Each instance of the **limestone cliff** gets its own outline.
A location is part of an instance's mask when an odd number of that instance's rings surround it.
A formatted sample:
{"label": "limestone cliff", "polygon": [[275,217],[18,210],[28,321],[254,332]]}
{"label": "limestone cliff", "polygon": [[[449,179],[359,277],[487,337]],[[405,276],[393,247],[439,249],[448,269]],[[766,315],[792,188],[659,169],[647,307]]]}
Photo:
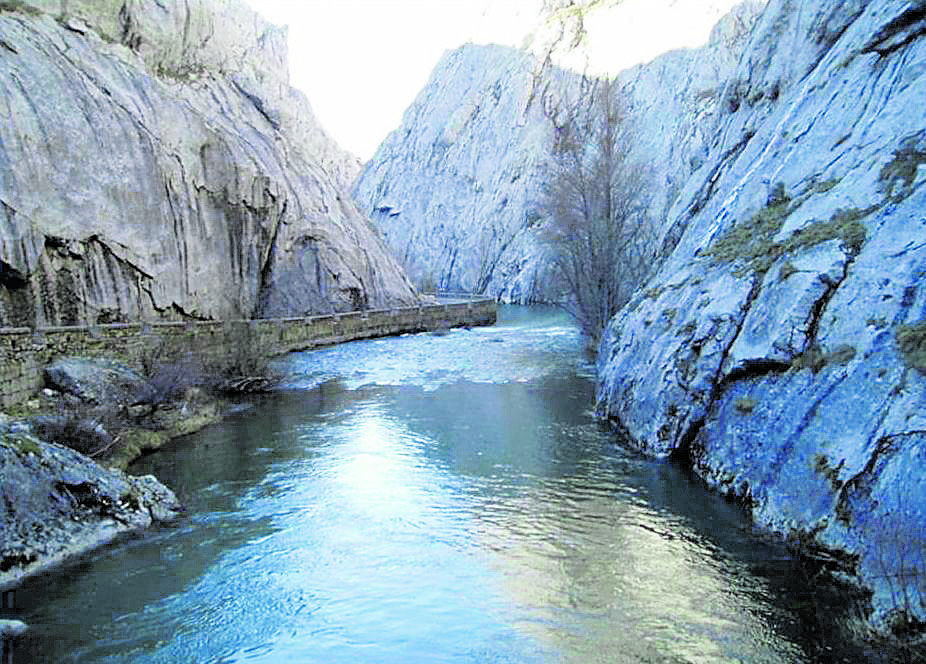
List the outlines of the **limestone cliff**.
{"label": "limestone cliff", "polygon": [[357,161],[339,149],[317,124],[306,98],[287,84],[286,32],[268,24],[238,0],[18,0],[0,5],[0,325],[60,324],[185,317],[226,318],[284,315],[412,303],[417,295],[375,230],[351,201],[347,189],[359,169]]}
{"label": "limestone cliff", "polygon": [[387,137],[365,169],[355,188],[355,199],[381,229],[388,243],[418,286],[507,295],[526,299],[534,295],[541,281],[536,268],[538,249],[531,241],[530,231],[543,216],[534,203],[544,182],[544,160],[554,131],[540,103],[533,103],[535,61],[528,55],[505,46],[467,46],[446,54],[434,71],[430,82],[405,114],[402,126]]}
{"label": "limestone cliff", "polygon": [[830,551],[872,592],[875,624],[901,626],[926,619],[926,358],[926,215],[926,121],[920,109],[926,94],[926,8],[923,4],[896,0],[771,0],[752,31],[736,70],[713,94],[722,103],[697,167],[665,214],[666,247],[674,248],[651,283],[611,322],[599,352],[599,411],[624,427],[632,443],[648,453],[685,459],[711,485],[749,505],[758,525]]}
{"label": "limestone cliff", "polygon": [[[551,154],[562,119],[559,109],[563,100],[578,98],[584,89],[583,75],[556,66],[551,51],[566,49],[545,22],[531,52],[498,46],[466,46],[446,54],[394,133],[390,134],[366,166],[354,189],[355,199],[383,231],[390,246],[419,285],[485,293],[510,301],[524,302],[554,298],[542,232],[549,218],[543,205],[544,191],[550,180]],[[655,220],[660,218],[707,153],[722,100],[718,91],[733,72],[760,3],[750,1],[719,22],[705,48],[674,51],[649,64],[621,73],[612,87],[615,103],[627,113],[623,130],[634,137],[629,160],[648,169],[649,204]],[[574,37],[575,26],[565,27]]]}

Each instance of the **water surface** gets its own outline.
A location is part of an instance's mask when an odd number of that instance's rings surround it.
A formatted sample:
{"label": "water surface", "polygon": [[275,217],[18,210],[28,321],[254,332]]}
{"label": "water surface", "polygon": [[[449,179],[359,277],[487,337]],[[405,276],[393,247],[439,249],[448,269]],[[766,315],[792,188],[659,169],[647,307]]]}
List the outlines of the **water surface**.
{"label": "water surface", "polygon": [[812,628],[799,600],[804,583],[783,547],[757,536],[739,508],[712,494],[674,465],[649,461],[627,450],[592,417],[593,379],[579,352],[580,339],[568,320],[554,311],[504,308],[497,327],[360,342],[287,357],[290,390],[257,401],[253,406],[136,464],[133,473],[153,473],[174,489],[190,509],[181,521],[95,552],[68,567],[30,582],[18,593],[24,620],[35,626],[15,652],[16,662],[803,662],[812,656]]}

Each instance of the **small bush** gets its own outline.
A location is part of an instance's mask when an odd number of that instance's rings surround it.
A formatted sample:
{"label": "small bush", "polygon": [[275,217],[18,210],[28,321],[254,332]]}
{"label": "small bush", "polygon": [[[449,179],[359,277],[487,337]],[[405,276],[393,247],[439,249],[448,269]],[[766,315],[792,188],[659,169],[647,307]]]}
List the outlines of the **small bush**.
{"label": "small bush", "polygon": [[757,402],[753,399],[746,397],[740,397],[735,400],[734,407],[736,411],[742,414],[751,414],[757,406]]}
{"label": "small bush", "polygon": [[246,321],[230,324],[226,332],[226,344],[231,350],[226,354],[209,358],[190,352],[181,357],[169,351],[163,341],[159,339],[151,343],[140,359],[142,373],[147,382],[138,402],[156,407],[183,399],[191,388],[200,388],[215,394],[236,394],[269,390],[279,383],[279,377],[270,368],[270,361],[274,354],[272,344],[265,340]]}
{"label": "small bush", "polygon": [[33,429],[36,435],[43,440],[63,445],[91,457],[100,457],[113,447],[116,441],[110,432],[122,429],[126,424],[124,416],[113,408],[106,406],[96,406],[77,401],[62,401],[55,414],[36,417],[33,421]]}
{"label": "small bush", "polygon": [[203,372],[201,363],[191,357],[187,362],[170,362],[153,366],[150,371],[145,373],[145,385],[138,397],[138,403],[156,406],[176,401],[184,397],[189,389],[203,384]]}
{"label": "small bush", "polygon": [[902,355],[905,365],[910,368],[914,368],[921,372],[926,373],[926,321],[913,324],[902,325],[897,328],[895,338]]}
{"label": "small bush", "polygon": [[233,324],[226,336],[227,344],[232,350],[226,355],[206,363],[202,374],[207,377],[203,384],[206,389],[223,394],[236,394],[258,392],[270,390],[278,384],[281,377],[269,367],[274,351],[272,343],[263,338],[246,322]]}

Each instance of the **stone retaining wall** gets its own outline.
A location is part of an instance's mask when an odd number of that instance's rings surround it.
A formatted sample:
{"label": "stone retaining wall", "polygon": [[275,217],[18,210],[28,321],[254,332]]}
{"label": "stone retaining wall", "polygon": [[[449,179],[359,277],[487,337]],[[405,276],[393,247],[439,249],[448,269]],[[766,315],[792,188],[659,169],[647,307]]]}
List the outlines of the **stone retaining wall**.
{"label": "stone retaining wall", "polygon": [[241,321],[144,323],[42,328],[0,328],[0,407],[12,406],[26,400],[43,386],[43,369],[57,357],[70,355],[114,357],[131,365],[140,366],[146,357],[179,358],[192,353],[206,361],[229,353],[242,343],[252,343],[274,355],[361,339],[464,326],[492,325],[496,321],[497,307],[495,300],[482,299],[388,310],[378,310],[296,318]]}

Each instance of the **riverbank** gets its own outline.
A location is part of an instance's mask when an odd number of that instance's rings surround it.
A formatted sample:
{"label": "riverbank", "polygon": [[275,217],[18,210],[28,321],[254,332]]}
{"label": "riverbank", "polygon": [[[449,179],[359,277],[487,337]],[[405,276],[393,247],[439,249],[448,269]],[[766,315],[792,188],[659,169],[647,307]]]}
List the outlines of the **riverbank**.
{"label": "riverbank", "polygon": [[[116,361],[133,357],[132,344],[123,345],[118,357],[60,357],[38,368],[44,388],[0,410],[0,471],[4,476],[0,515],[0,589],[14,587],[23,579],[111,541],[114,537],[175,517],[182,509],[174,494],[154,478],[131,478],[123,472],[138,457],[217,422],[234,409],[242,392],[269,390],[280,381],[268,368],[270,358],[292,350],[332,345],[352,340],[495,323],[497,307],[493,300],[466,301],[425,305],[400,310],[361,312],[283,321],[254,321],[223,325],[161,326],[158,332],[184,330],[182,337],[195,340],[194,348],[182,354],[172,339],[138,328],[138,341],[148,342],[133,353],[140,371]],[[56,342],[31,349],[20,365],[35,365],[35,352],[64,351],[76,348],[104,351],[131,332],[124,326],[110,326],[103,332],[89,328],[72,328]],[[223,330],[222,341],[198,356],[195,352],[216,329]],[[7,355],[15,359],[16,344],[6,344]],[[215,364],[218,350],[222,350],[221,364]],[[6,334],[8,343],[16,334]]]}
{"label": "riverbank", "polygon": [[217,321],[190,321],[24,328],[0,328],[0,409],[16,406],[32,398],[45,385],[44,368],[57,358],[64,356],[103,357],[112,358],[131,366],[140,366],[153,361],[178,361],[192,353],[208,362],[218,362],[245,346],[256,348],[266,355],[277,355],[356,340],[467,326],[493,325],[497,317],[497,302],[486,298],[455,299],[447,302],[423,302],[415,306],[289,318]]}
{"label": "riverbank", "polygon": [[42,441],[20,426],[0,423],[0,471],[3,481],[0,491],[0,502],[4,507],[0,515],[0,590],[12,589],[27,577],[49,569],[72,557],[112,541],[118,535],[145,529],[155,523],[169,521],[181,513],[181,506],[174,493],[152,476],[132,477],[117,469],[106,468],[84,455],[64,446]]}
{"label": "riverbank", "polygon": [[581,342],[569,319],[556,309],[502,308],[498,326],[357,342],[286,357],[285,369],[295,385],[131,465],[133,473],[156,475],[176,492],[188,510],[179,523],[85,557],[80,566],[28,581],[19,590],[20,619],[34,626],[15,646],[34,661],[200,661],[254,659],[266,661],[506,661],[529,662],[591,661],[618,652],[635,661],[712,659],[790,664],[797,661],[878,661],[854,650],[839,658],[813,643],[838,646],[843,642],[813,622],[814,617],[834,618],[841,606],[808,604],[820,599],[782,545],[755,532],[740,508],[705,490],[677,465],[648,460],[619,444],[587,407],[594,394],[592,369],[581,356]]}

